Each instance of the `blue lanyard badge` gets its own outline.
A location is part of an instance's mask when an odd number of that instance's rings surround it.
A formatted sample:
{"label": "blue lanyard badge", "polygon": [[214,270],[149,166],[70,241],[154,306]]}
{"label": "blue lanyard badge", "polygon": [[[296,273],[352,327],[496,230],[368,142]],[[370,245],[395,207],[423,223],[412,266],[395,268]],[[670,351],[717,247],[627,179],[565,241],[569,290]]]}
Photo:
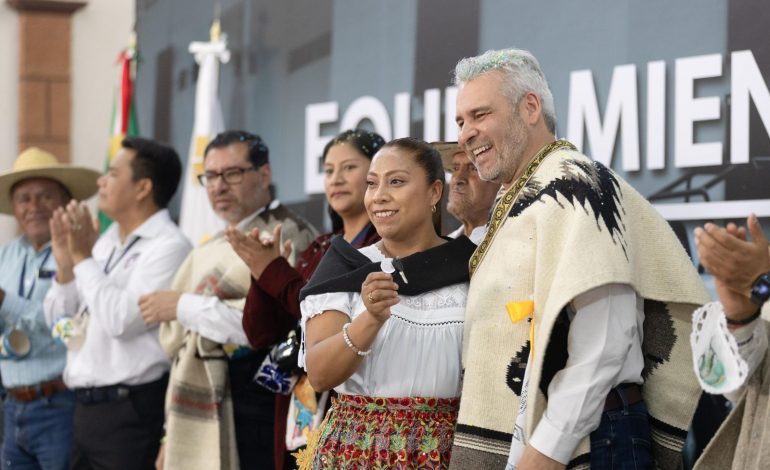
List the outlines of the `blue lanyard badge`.
{"label": "blue lanyard badge", "polygon": [[113,248],[103,270],[105,274],[109,274],[120,262],[124,257],[139,240],[142,237],[136,236],[120,254],[113,264],[112,261],[116,251],[116,249],[114,246]]}
{"label": "blue lanyard badge", "polygon": [[32,284],[25,296],[25,291],[24,287],[26,278],[27,256],[26,253],[24,260],[20,277],[18,291],[18,296],[28,300],[30,299],[36,285],[37,278],[46,279],[50,279],[55,274],[55,270],[47,270],[43,268],[51,254],[51,247],[46,248],[44,257],[37,270],[37,276],[33,277]]}

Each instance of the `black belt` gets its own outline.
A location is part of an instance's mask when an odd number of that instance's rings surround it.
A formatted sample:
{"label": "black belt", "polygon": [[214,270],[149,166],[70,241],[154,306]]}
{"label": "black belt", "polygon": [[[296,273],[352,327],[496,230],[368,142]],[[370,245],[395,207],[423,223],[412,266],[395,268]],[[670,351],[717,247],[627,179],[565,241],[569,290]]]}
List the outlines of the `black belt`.
{"label": "black belt", "polygon": [[643,398],[640,385],[633,383],[624,383],[612,388],[608,394],[604,406],[604,411],[609,411],[623,408],[624,404],[627,406],[633,405],[643,400]]}
{"label": "black belt", "polygon": [[129,397],[131,392],[129,386],[119,384],[119,385],[75,389],[76,398],[79,403],[84,404],[93,404],[109,402],[125,399]]}
{"label": "black belt", "polygon": [[168,378],[167,374],[159,379],[148,383],[136,385],[129,385],[121,384],[99,387],[77,388],[74,391],[78,402],[82,404],[96,404],[116,401],[126,399],[135,393],[160,386],[165,388]]}

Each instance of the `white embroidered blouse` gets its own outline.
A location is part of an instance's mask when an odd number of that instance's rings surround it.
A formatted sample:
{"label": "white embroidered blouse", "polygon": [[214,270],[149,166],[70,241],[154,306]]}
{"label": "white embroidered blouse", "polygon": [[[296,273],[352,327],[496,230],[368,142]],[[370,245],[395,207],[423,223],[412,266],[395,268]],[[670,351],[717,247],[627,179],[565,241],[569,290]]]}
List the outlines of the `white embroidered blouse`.
{"label": "white embroidered blouse", "polygon": [[[460,395],[462,375],[461,360],[463,326],[468,285],[462,283],[444,287],[415,296],[400,296],[400,303],[391,308],[391,316],[381,328],[371,348],[372,353],[365,357],[355,373],[334,390],[341,394],[387,397],[418,397],[452,398]],[[330,310],[336,310],[350,316],[351,320],[366,311],[360,293],[339,292],[308,296],[301,302],[303,337],[303,343],[299,356],[299,365],[304,368],[304,328],[308,319]],[[374,262],[382,261],[385,257],[374,244],[358,250]]]}
{"label": "white embroidered blouse", "polygon": [[721,394],[733,402],[739,398],[748,379],[760,364],[768,347],[768,338],[764,320],[760,318],[731,332],[727,327],[723,306],[718,302],[710,302],[693,312],[693,328],[691,336],[691,342],[695,372],[702,388],[708,393]]}

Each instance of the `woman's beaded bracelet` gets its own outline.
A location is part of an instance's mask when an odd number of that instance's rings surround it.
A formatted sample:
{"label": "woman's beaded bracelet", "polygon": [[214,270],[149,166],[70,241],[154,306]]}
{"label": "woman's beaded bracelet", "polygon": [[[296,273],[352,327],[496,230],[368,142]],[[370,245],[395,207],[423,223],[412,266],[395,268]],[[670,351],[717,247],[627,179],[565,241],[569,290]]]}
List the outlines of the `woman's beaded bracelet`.
{"label": "woman's beaded bracelet", "polygon": [[352,323],[348,322],[348,323],[344,324],[342,328],[342,335],[345,342],[348,347],[352,350],[359,356],[365,357],[371,353],[371,349],[369,350],[363,351],[358,348],[353,344],[348,335],[348,329]]}

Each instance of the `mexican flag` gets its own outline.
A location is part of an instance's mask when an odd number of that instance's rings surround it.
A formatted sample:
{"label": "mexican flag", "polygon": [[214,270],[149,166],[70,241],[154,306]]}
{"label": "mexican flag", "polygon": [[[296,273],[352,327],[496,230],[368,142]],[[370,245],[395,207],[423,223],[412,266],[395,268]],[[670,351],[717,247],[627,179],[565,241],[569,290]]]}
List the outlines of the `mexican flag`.
{"label": "mexican flag", "polygon": [[[137,58],[135,33],[131,35],[130,45],[119,54],[117,62],[118,75],[113,107],[110,142],[104,169],[106,173],[112,160],[120,149],[122,140],[127,136],[133,136],[138,135],[138,129],[134,99],[134,88]],[[98,217],[102,233],[108,228],[112,221],[108,216],[99,210]]]}

